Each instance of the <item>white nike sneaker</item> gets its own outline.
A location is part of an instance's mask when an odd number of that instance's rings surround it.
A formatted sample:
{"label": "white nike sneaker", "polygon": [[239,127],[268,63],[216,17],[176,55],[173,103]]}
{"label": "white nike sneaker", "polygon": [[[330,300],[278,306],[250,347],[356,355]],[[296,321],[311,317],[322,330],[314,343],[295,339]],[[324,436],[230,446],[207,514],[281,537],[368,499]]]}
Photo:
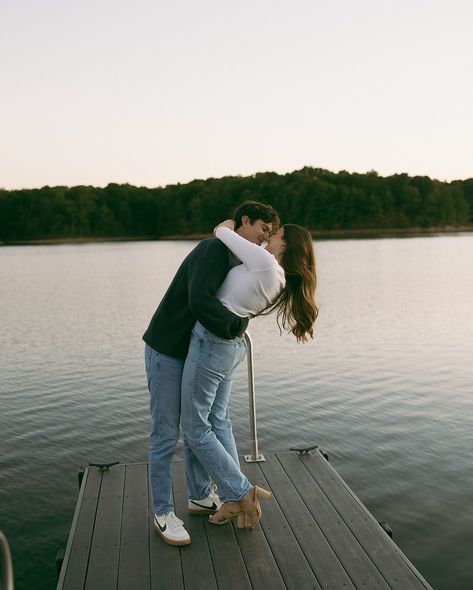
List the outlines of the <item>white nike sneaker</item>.
{"label": "white nike sneaker", "polygon": [[199,514],[203,515],[215,513],[220,507],[222,503],[214,488],[213,488],[209,496],[203,499],[199,500],[193,500],[189,499],[188,506],[188,512],[191,514]]}
{"label": "white nike sneaker", "polygon": [[183,521],[178,518],[172,510],[171,512],[160,516],[154,515],[154,529],[158,532],[165,542],[171,545],[186,545],[191,543],[191,538],[187,531],[183,525]]}

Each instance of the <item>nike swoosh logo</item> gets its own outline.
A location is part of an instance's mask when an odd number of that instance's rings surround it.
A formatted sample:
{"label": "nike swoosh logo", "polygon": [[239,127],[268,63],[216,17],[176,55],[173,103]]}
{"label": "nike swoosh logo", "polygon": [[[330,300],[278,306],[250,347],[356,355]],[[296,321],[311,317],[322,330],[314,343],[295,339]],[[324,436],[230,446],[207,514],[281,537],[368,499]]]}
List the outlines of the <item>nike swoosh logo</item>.
{"label": "nike swoosh logo", "polygon": [[217,510],[217,506],[214,501],[212,504],[212,506],[208,506],[201,504],[198,503],[198,502],[191,500],[192,503],[195,504],[195,505],[207,510]]}
{"label": "nike swoosh logo", "polygon": [[159,528],[161,532],[165,532],[167,527],[166,523],[163,528],[155,518],[155,522]]}

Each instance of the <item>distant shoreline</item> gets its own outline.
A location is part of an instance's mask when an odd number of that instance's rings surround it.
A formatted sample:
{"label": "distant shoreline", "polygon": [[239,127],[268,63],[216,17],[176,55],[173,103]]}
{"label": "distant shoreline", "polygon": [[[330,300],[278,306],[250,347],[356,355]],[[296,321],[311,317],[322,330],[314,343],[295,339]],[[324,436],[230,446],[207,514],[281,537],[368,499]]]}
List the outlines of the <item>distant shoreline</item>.
{"label": "distant shoreline", "polygon": [[[312,231],[313,240],[374,239],[404,237],[419,237],[446,234],[473,233],[473,225],[469,226],[449,226],[422,228],[418,227],[408,228],[388,228],[380,229],[376,228],[335,230],[320,230]],[[207,238],[211,234],[191,234],[189,235],[173,235],[156,238],[145,236],[113,237],[79,237],[26,240],[12,240],[0,242],[0,246],[41,245],[78,244],[109,242],[165,241],[193,241]]]}

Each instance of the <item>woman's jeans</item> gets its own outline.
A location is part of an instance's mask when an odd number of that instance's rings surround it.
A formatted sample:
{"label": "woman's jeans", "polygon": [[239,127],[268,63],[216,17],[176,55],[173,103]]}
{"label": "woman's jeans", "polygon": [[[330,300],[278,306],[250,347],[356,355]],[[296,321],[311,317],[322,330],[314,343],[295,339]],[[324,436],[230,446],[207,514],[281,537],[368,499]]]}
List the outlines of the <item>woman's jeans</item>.
{"label": "woman's jeans", "polygon": [[243,336],[230,340],[224,340],[207,331],[198,321],[193,330],[189,349],[182,376],[181,416],[185,439],[193,452],[191,459],[186,465],[186,475],[190,492],[198,474],[197,466],[203,466],[217,485],[220,500],[234,502],[238,501],[250,491],[251,485],[240,469],[238,456],[229,415],[228,403],[235,369],[244,358],[246,353],[246,344]]}
{"label": "woman's jeans", "polygon": [[[155,514],[162,515],[174,510],[172,498],[171,475],[171,462],[179,437],[180,412],[181,408],[181,379],[185,360],[162,355],[147,345],[145,345],[145,364],[150,395],[151,432],[149,439],[149,469],[153,510]],[[211,480],[209,475],[189,448],[184,439],[184,454],[189,491],[189,498],[197,500],[205,498],[211,493]]]}

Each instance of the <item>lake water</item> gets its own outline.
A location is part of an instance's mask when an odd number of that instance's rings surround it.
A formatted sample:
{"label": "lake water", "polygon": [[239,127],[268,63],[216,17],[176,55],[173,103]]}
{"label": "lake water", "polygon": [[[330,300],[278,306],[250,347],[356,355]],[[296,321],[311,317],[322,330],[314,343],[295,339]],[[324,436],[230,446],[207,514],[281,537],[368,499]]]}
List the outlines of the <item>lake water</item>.
{"label": "lake water", "polygon": [[[473,235],[457,235],[399,239],[326,241],[317,243],[320,314],[314,342],[299,346],[291,336],[280,335],[273,317],[252,320],[250,330],[254,342],[259,442],[263,453],[316,443],[327,450],[332,464],[378,520],[390,523],[397,543],[436,590],[471,590],[473,586],[471,559],[473,552]],[[9,539],[13,555],[17,590],[47,590],[54,587],[56,550],[65,547],[77,497],[77,471],[90,462],[139,462],[147,460],[148,398],[144,373],[142,334],[175,270],[195,242],[137,242],[0,248],[0,299],[1,321],[0,360],[0,527]],[[249,451],[246,367],[239,368],[231,402],[234,427],[241,454]]]}

